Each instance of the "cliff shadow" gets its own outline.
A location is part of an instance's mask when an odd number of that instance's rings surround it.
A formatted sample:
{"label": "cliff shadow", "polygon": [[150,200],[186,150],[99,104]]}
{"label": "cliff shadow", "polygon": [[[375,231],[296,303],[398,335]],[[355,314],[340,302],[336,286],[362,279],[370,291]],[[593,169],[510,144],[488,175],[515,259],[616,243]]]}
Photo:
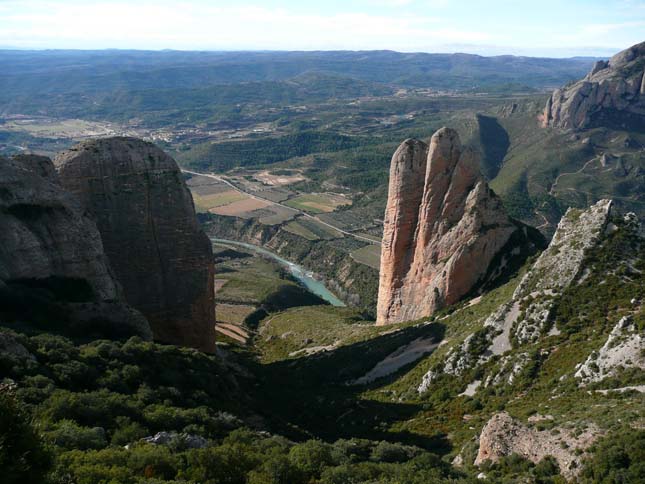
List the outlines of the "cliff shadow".
{"label": "cliff shadow", "polygon": [[489,181],[495,178],[498,174],[510,146],[510,140],[508,134],[495,117],[487,116],[478,113],[476,116],[479,128],[479,139],[483,155],[480,163],[480,167],[483,174]]}
{"label": "cliff shadow", "polygon": [[414,434],[406,430],[398,431],[389,430],[393,424],[411,419],[423,409],[421,403],[405,403],[363,398],[362,394],[369,389],[375,390],[390,383],[420,360],[402,367],[394,374],[366,385],[348,385],[347,382],[363,376],[379,362],[401,347],[420,337],[432,337],[438,341],[443,338],[445,327],[437,322],[428,325],[405,328],[390,334],[378,336],[369,340],[348,345],[313,356],[284,360],[267,364],[248,362],[256,378],[253,400],[258,403],[255,411],[263,417],[272,430],[295,439],[318,437],[328,441],[351,437],[398,442],[421,447],[438,454],[444,454],[451,450],[446,435],[439,431],[433,435]]}

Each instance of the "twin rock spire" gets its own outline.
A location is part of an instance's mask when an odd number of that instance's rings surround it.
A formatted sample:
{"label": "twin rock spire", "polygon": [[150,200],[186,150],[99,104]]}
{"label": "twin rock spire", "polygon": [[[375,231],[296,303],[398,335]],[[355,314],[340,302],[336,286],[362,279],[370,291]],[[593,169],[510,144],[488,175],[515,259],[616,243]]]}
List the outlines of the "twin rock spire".
{"label": "twin rock spire", "polygon": [[504,248],[504,253],[517,254],[517,246],[529,243],[522,225],[508,217],[499,198],[489,188],[479,169],[478,157],[471,149],[462,147],[457,132],[448,128],[442,128],[433,135],[429,145],[416,139],[408,139],[401,144],[392,157],[388,198],[384,221],[377,314],[377,325],[420,319],[456,302],[483,282],[493,270],[492,261],[504,263],[497,255]]}

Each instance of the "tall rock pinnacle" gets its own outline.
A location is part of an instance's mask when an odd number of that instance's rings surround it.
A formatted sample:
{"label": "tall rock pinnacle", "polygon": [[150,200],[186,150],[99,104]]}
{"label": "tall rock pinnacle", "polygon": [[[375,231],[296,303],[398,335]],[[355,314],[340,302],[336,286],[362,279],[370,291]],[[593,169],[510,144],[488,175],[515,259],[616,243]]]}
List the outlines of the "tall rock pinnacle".
{"label": "tall rock pinnacle", "polygon": [[143,313],[149,321],[156,339],[163,342],[193,347],[208,351],[214,349],[214,318],[213,267],[210,242],[197,223],[192,199],[175,161],[154,145],[137,139],[120,137],[84,142],[59,155],[55,161],[63,186],[78,196],[85,207],[95,220],[111,265],[124,289],[127,301]]}
{"label": "tall rock pinnacle", "polygon": [[456,131],[443,127],[433,135],[429,146],[420,141],[410,139],[403,142],[392,157],[388,200],[385,214],[377,311],[377,324],[397,323],[429,316],[435,311],[456,302],[484,281],[494,268],[491,263],[506,245],[510,254],[514,247],[529,245],[525,230],[507,216],[500,200],[490,189],[480,173],[476,156],[470,149],[463,149]]}

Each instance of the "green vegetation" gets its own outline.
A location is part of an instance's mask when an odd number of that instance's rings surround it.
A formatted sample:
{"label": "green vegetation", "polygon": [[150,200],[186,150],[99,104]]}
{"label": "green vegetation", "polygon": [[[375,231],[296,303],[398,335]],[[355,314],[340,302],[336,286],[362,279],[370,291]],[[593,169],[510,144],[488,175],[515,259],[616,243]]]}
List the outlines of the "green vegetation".
{"label": "green vegetation", "polygon": [[336,194],[315,193],[313,194],[306,194],[287,200],[285,204],[292,207],[308,212],[316,214],[330,212],[341,206],[350,205],[351,201]]}
{"label": "green vegetation", "polygon": [[358,262],[364,264],[377,270],[380,268],[380,264],[381,246],[374,244],[370,244],[351,252],[352,258]]}
{"label": "green vegetation", "polygon": [[196,211],[205,212],[213,208],[225,205],[248,198],[247,196],[238,191],[230,190],[230,191],[206,195],[193,195]]}
{"label": "green vegetation", "polygon": [[218,171],[227,170],[239,166],[256,166],[275,163],[295,157],[317,152],[332,152],[370,144],[371,140],[367,138],[359,138],[344,136],[335,133],[319,131],[306,131],[274,138],[264,138],[222,142],[195,146],[188,152],[182,154],[182,160],[190,166],[199,169],[209,171]]}
{"label": "green vegetation", "polygon": [[4,384],[0,385],[0,469],[3,481],[8,484],[20,484],[26,482],[40,482],[51,465],[51,456],[40,439],[37,431],[31,423],[31,417],[16,396],[12,384]]}
{"label": "green vegetation", "polygon": [[641,429],[626,428],[615,432],[601,439],[594,447],[593,457],[589,461],[583,472],[583,482],[591,482],[603,484],[626,482],[638,482],[645,474],[645,431]]}

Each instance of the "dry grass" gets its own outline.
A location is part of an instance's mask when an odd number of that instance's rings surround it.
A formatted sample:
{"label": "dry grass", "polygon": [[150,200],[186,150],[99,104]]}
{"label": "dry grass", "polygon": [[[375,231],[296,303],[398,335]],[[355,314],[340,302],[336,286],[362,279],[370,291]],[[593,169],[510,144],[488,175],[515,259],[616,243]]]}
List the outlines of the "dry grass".
{"label": "dry grass", "polygon": [[243,324],[246,317],[256,310],[256,307],[251,305],[238,304],[218,303],[216,309],[216,316],[217,322],[227,323],[239,325]]}

